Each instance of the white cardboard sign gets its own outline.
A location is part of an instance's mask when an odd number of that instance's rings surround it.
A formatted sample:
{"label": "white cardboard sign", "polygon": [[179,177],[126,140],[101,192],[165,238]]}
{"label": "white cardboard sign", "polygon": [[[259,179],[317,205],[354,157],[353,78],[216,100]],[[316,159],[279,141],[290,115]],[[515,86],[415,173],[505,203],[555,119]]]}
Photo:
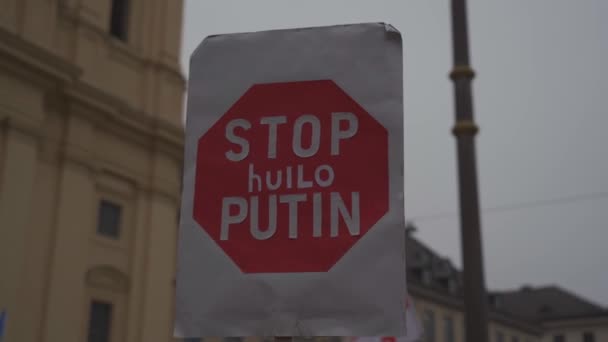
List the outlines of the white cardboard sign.
{"label": "white cardboard sign", "polygon": [[212,36],[204,40],[191,57],[185,147],[184,181],[179,239],[175,334],[179,337],[222,336],[405,336],[404,310],[405,272],[403,192],[403,125],[401,36],[392,26],[384,24],[359,24]]}
{"label": "white cardboard sign", "polygon": [[346,341],[350,342],[420,342],[423,336],[423,331],[419,320],[418,320],[414,304],[410,296],[408,294],[406,301],[406,320],[407,334],[404,336],[394,337],[396,336],[382,336],[352,337]]}

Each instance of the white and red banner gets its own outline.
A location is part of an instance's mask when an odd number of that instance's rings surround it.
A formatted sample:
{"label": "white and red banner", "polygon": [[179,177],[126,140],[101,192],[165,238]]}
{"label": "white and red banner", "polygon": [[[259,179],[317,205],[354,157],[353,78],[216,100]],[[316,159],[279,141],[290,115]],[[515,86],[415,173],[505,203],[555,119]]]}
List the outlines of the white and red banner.
{"label": "white and red banner", "polygon": [[204,40],[191,57],[185,146],[184,181],[179,239],[176,305],[176,335],[189,337],[210,336],[336,336],[405,335],[403,300],[399,300],[405,289],[404,217],[403,208],[403,125],[401,36],[395,29],[386,24],[361,24],[212,36]]}

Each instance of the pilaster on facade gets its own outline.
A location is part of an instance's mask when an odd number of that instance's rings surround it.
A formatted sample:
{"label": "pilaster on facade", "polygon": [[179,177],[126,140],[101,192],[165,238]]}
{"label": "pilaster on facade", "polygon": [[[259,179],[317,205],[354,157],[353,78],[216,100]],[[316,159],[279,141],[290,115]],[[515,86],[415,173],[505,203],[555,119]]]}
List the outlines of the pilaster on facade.
{"label": "pilaster on facade", "polygon": [[33,205],[36,189],[36,181],[37,141],[18,127],[11,124],[15,121],[5,117],[0,132],[1,145],[0,158],[2,158],[0,173],[0,228],[0,269],[4,275],[0,283],[0,303],[4,306],[17,308],[28,295],[21,290],[26,276],[22,271],[27,265],[29,247],[28,240],[30,236],[27,229],[30,223],[31,213],[30,209]]}
{"label": "pilaster on facade", "polygon": [[[107,33],[112,0],[6,0],[0,13],[0,228],[0,268],[7,277],[0,282],[0,307],[10,314],[6,339],[12,341],[82,341],[87,339],[90,303],[111,303],[113,310],[111,341],[170,341],[177,214],[179,206],[180,174],[183,156],[182,107],[185,82],[177,63],[181,30],[181,0],[130,0],[131,12],[128,39],[123,41]],[[119,213],[120,224],[114,237],[100,234],[100,214],[104,204]],[[163,36],[151,36],[152,28],[162,20],[166,30]]]}

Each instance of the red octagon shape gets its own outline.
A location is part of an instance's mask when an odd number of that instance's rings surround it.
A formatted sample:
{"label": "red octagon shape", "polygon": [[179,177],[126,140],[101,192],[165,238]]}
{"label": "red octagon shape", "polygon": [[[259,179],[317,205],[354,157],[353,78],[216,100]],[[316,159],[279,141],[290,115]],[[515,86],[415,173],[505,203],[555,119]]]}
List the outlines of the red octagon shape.
{"label": "red octagon shape", "polygon": [[[388,131],[345,92],[331,80],[259,84],[253,86],[198,140],[193,213],[195,220],[244,273],[321,272],[326,272],[360,239],[365,235],[388,210],[389,203],[388,156]],[[272,129],[276,134],[276,149],[272,148]],[[281,182],[277,188],[280,172]]]}

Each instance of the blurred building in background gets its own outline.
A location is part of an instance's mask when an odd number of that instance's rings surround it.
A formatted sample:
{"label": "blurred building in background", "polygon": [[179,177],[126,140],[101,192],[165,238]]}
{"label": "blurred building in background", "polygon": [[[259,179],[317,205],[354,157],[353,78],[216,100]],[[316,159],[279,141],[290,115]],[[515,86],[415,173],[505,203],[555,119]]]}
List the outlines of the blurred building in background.
{"label": "blurred building in background", "polygon": [[516,291],[506,291],[491,293],[492,305],[498,310],[519,317],[540,327],[543,332],[543,342],[595,342],[608,341],[608,309],[600,306],[565,290],[557,286],[532,287],[524,286]]}
{"label": "blurred building in background", "polygon": [[[490,342],[601,342],[608,341],[608,309],[584,299],[556,286],[534,288],[526,286],[513,291],[488,292]],[[461,271],[455,268],[449,259],[441,257],[434,251],[426,246],[413,236],[416,228],[410,224],[406,242],[408,289],[414,301],[417,313],[424,330],[423,342],[464,342],[464,302],[461,290],[462,279]]]}
{"label": "blurred building in background", "polygon": [[5,342],[70,342],[167,341],[171,339],[172,329],[177,216],[179,205],[180,172],[183,156],[182,107],[185,82],[178,65],[182,23],[182,0],[2,0],[0,8],[0,312],[5,311]]}
{"label": "blurred building in background", "polygon": [[[449,259],[440,256],[414,237],[415,227],[409,225],[408,230],[408,237],[406,241],[406,253],[408,290],[414,301],[417,313],[423,327],[424,332],[423,341],[434,342],[464,342],[464,299],[462,289],[462,273],[452,263]],[[489,311],[489,324],[490,338],[492,342],[541,342],[542,333],[540,327],[518,317],[496,310],[490,304]]]}

